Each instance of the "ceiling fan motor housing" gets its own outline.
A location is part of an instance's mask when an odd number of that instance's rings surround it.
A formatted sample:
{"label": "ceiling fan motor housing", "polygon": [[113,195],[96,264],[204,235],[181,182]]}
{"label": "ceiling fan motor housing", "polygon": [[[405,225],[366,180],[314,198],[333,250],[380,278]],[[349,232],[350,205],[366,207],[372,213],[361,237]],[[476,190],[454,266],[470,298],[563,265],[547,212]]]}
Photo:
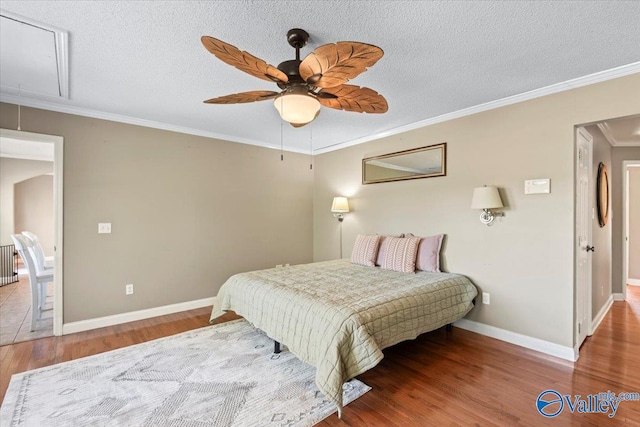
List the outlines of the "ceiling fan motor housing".
{"label": "ceiling fan motor housing", "polygon": [[301,77],[299,73],[299,69],[301,61],[302,60],[296,59],[282,62],[276,67],[281,71],[287,75],[288,79],[288,83],[278,83],[278,86],[282,89],[292,84],[304,84],[305,82]]}

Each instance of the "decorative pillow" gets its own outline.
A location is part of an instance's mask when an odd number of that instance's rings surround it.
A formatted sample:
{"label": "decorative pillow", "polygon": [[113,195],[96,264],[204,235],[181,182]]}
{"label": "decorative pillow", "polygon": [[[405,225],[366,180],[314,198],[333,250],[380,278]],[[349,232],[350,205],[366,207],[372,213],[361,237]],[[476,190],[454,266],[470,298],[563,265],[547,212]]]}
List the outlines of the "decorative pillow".
{"label": "decorative pillow", "polygon": [[382,261],[386,252],[388,244],[388,238],[393,237],[403,238],[405,234],[401,234],[397,236],[381,236],[379,248],[378,253],[375,264],[376,266],[380,266],[382,263]]}
{"label": "decorative pillow", "polygon": [[420,237],[414,237],[400,238],[390,237],[386,239],[388,242],[383,260],[380,268],[407,273],[411,273],[415,272],[417,251],[420,240]]}
{"label": "decorative pillow", "polygon": [[351,257],[351,263],[367,266],[375,266],[375,262],[377,255],[381,236],[377,235],[357,235],[354,245]]}
{"label": "decorative pillow", "polygon": [[[440,252],[444,234],[432,236],[423,238],[419,244],[416,262],[416,269],[418,270],[430,272],[441,272],[440,267]],[[412,236],[414,235],[410,234],[408,235]]]}

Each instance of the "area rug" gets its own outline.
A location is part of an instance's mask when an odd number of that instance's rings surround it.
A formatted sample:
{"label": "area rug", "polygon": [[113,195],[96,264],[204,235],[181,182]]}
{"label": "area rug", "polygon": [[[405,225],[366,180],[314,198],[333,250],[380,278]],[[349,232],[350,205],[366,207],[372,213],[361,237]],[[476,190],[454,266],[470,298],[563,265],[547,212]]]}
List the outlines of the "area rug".
{"label": "area rug", "polygon": [[[273,340],[241,319],[47,367],[13,375],[0,411],[0,425],[5,426],[176,426],[184,427],[227,426],[310,426],[336,412],[336,407],[319,392],[315,385],[315,369],[299,360],[286,350],[279,354],[273,354]],[[356,379],[344,384],[343,401],[347,404],[371,389]]]}

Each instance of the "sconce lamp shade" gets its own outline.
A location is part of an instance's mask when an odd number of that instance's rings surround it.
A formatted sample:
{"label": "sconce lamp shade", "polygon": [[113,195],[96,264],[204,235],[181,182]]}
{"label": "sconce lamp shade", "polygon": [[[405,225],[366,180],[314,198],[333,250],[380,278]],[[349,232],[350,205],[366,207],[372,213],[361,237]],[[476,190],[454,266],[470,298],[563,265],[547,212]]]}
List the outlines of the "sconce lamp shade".
{"label": "sconce lamp shade", "polygon": [[346,197],[334,197],[332,205],[331,210],[334,213],[347,213],[349,212],[349,208],[348,201]]}
{"label": "sconce lamp shade", "polygon": [[474,189],[471,207],[473,209],[485,209],[502,208],[503,204],[497,188],[493,186],[486,186],[480,187]]}
{"label": "sconce lamp shade", "polygon": [[307,94],[292,93],[288,93],[275,98],[274,105],[278,111],[282,119],[290,123],[301,125],[307,124],[316,118],[320,109],[320,104],[317,99]]}

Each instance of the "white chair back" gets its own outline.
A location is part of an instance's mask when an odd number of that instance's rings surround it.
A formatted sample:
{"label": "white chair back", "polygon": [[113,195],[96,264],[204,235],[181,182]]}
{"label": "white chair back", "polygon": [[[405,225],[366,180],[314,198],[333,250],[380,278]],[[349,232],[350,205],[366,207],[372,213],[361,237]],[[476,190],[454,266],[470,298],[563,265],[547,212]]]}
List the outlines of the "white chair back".
{"label": "white chair back", "polygon": [[36,271],[39,273],[46,271],[45,262],[45,254],[37,236],[33,233],[28,231],[22,231],[22,235],[26,237],[31,243],[29,250],[35,260],[36,264]]}
{"label": "white chair back", "polygon": [[36,271],[36,267],[34,259],[29,252],[29,248],[33,246],[32,241],[22,235],[14,234],[11,237],[14,243],[15,247],[22,259],[28,272],[30,279],[33,277],[34,281],[37,274]]}
{"label": "white chair back", "polygon": [[47,283],[53,281],[53,271],[46,273],[38,273],[35,259],[31,252],[33,242],[24,235],[13,234],[11,236],[15,247],[23,261],[28,271],[31,291],[32,302],[31,313],[32,311],[30,331],[35,331],[37,321],[42,317],[47,293],[46,290]]}

